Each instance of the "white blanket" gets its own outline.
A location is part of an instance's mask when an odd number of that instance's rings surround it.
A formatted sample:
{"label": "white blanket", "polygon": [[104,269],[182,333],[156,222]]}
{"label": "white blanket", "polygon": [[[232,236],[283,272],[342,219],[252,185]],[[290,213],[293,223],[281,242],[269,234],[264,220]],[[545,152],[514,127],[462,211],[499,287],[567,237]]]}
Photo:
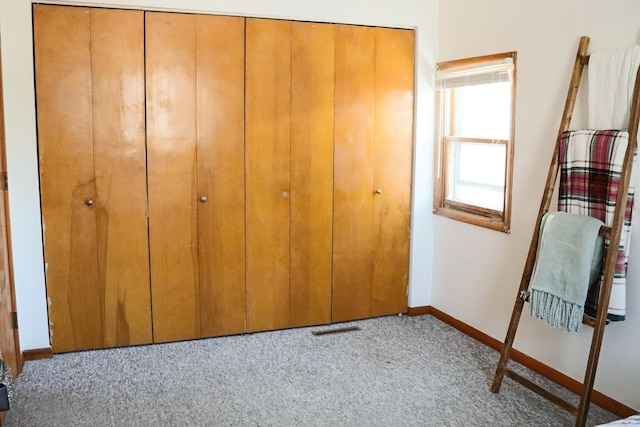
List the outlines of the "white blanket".
{"label": "white blanket", "polygon": [[630,48],[600,52],[596,52],[590,55],[588,70],[588,128],[600,130],[609,129],[624,129],[628,128],[630,108],[637,70],[640,65],[640,46],[635,46]]}

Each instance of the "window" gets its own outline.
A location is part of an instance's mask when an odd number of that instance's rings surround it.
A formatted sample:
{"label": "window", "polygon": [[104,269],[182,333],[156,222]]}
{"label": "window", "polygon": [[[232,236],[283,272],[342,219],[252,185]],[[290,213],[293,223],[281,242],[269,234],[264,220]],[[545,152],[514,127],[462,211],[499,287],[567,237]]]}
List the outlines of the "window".
{"label": "window", "polygon": [[439,63],[436,82],[437,122],[436,184],[434,206],[434,213],[458,220],[509,233],[510,227],[511,197],[516,71],[516,52],[499,54]]}

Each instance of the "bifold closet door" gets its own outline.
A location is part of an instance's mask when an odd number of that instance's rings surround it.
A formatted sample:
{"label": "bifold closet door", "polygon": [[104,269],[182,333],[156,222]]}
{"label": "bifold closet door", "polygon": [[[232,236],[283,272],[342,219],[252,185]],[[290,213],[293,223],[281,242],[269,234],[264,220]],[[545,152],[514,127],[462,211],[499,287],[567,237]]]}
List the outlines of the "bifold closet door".
{"label": "bifold closet door", "polygon": [[53,349],[57,352],[143,343],[169,341],[318,324],[402,312],[406,309],[413,105],[413,32],[354,26],[186,14],[34,5],[34,26],[40,169],[44,236]]}
{"label": "bifold closet door", "polygon": [[200,337],[200,323],[198,275],[197,195],[196,156],[196,59],[195,16],[164,13],[146,13],[147,152],[150,255],[154,336],[155,343]]}
{"label": "bifold closet door", "polygon": [[334,27],[329,25],[258,19],[247,19],[246,85],[247,203],[247,327],[249,332],[325,323],[331,322],[331,266],[333,178]]}
{"label": "bifold closet door", "polygon": [[144,25],[143,12],[73,7],[34,5],[34,31],[38,143],[47,291],[50,302],[51,341],[54,352],[59,352],[147,343],[151,342],[151,317],[146,206],[144,79]]}
{"label": "bifold closet door", "polygon": [[372,274],[371,317],[406,312],[408,301],[408,282],[412,170],[414,102],[414,30],[376,28],[376,75],[373,180],[376,193],[373,202],[372,229]]}
{"label": "bifold closet door", "polygon": [[246,83],[247,263],[247,314],[249,331],[266,330],[330,322],[331,296],[332,195],[333,163],[334,30],[332,25],[257,19],[247,19]]}
{"label": "bifold closet door", "polygon": [[291,65],[291,22],[261,19],[246,19],[246,184],[247,234],[246,245],[247,331],[271,330],[289,327],[289,255],[290,245],[289,222],[290,197]]}
{"label": "bifold closet door", "polygon": [[237,334],[245,331],[246,313],[245,268],[244,113],[244,18],[199,15],[197,19],[197,112],[198,230],[201,330],[202,336]]}
{"label": "bifold closet door", "polygon": [[243,332],[245,319],[244,256],[244,160],[243,119],[244,43],[242,18],[201,16],[183,14],[147,12],[146,17],[147,135],[149,223],[154,342],[163,342]]}
{"label": "bifold closet door", "polygon": [[332,317],[333,322],[369,317],[371,312],[372,266],[372,223],[374,188],[373,178],[375,113],[375,28],[339,25],[336,29],[336,89],[335,124],[334,201],[333,284]]}
{"label": "bifold closet door", "polygon": [[294,22],[292,28],[291,125],[290,266],[290,326],[304,326],[331,323],[331,291],[333,216],[333,140],[335,44],[335,26],[330,24]]}
{"label": "bifold closet door", "polygon": [[332,321],[341,321],[404,312],[407,307],[409,232],[413,128],[413,69],[414,47],[413,31],[341,25],[336,28],[336,90],[335,121],[333,283]]}

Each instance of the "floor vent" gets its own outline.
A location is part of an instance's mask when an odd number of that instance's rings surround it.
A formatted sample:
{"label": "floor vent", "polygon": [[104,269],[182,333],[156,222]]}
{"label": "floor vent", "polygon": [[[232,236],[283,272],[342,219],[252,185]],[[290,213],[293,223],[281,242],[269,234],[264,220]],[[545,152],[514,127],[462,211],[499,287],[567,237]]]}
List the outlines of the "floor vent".
{"label": "floor vent", "polygon": [[312,333],[313,335],[318,336],[333,334],[334,334],[357,331],[361,330],[361,328],[356,326],[353,326],[349,327],[345,327],[329,329],[324,330],[314,331]]}

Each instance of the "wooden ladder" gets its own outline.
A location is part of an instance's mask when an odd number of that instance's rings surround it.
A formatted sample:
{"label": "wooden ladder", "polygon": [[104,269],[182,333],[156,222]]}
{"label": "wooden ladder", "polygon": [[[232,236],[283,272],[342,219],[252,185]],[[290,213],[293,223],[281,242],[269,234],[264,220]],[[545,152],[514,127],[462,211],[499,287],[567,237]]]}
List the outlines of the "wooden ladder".
{"label": "wooden ladder", "polygon": [[505,375],[556,404],[576,416],[576,426],[583,427],[586,423],[604,331],[614,275],[619,244],[623,225],[629,184],[637,138],[640,113],[640,69],[636,76],[629,123],[629,139],[622,170],[620,186],[618,190],[613,223],[611,227],[601,227],[600,234],[610,237],[609,249],[603,261],[604,273],[598,303],[596,319],[585,316],[584,322],[594,328],[590,350],[579,405],[575,405],[508,368],[508,364],[518,325],[526,298],[521,295],[528,289],[537,251],[542,217],[549,209],[560,167],[559,157],[561,136],[569,128],[584,66],[590,61],[587,52],[589,37],[583,36],[580,41],[563,114],[534,231],[507,333],[490,391],[497,394]]}

